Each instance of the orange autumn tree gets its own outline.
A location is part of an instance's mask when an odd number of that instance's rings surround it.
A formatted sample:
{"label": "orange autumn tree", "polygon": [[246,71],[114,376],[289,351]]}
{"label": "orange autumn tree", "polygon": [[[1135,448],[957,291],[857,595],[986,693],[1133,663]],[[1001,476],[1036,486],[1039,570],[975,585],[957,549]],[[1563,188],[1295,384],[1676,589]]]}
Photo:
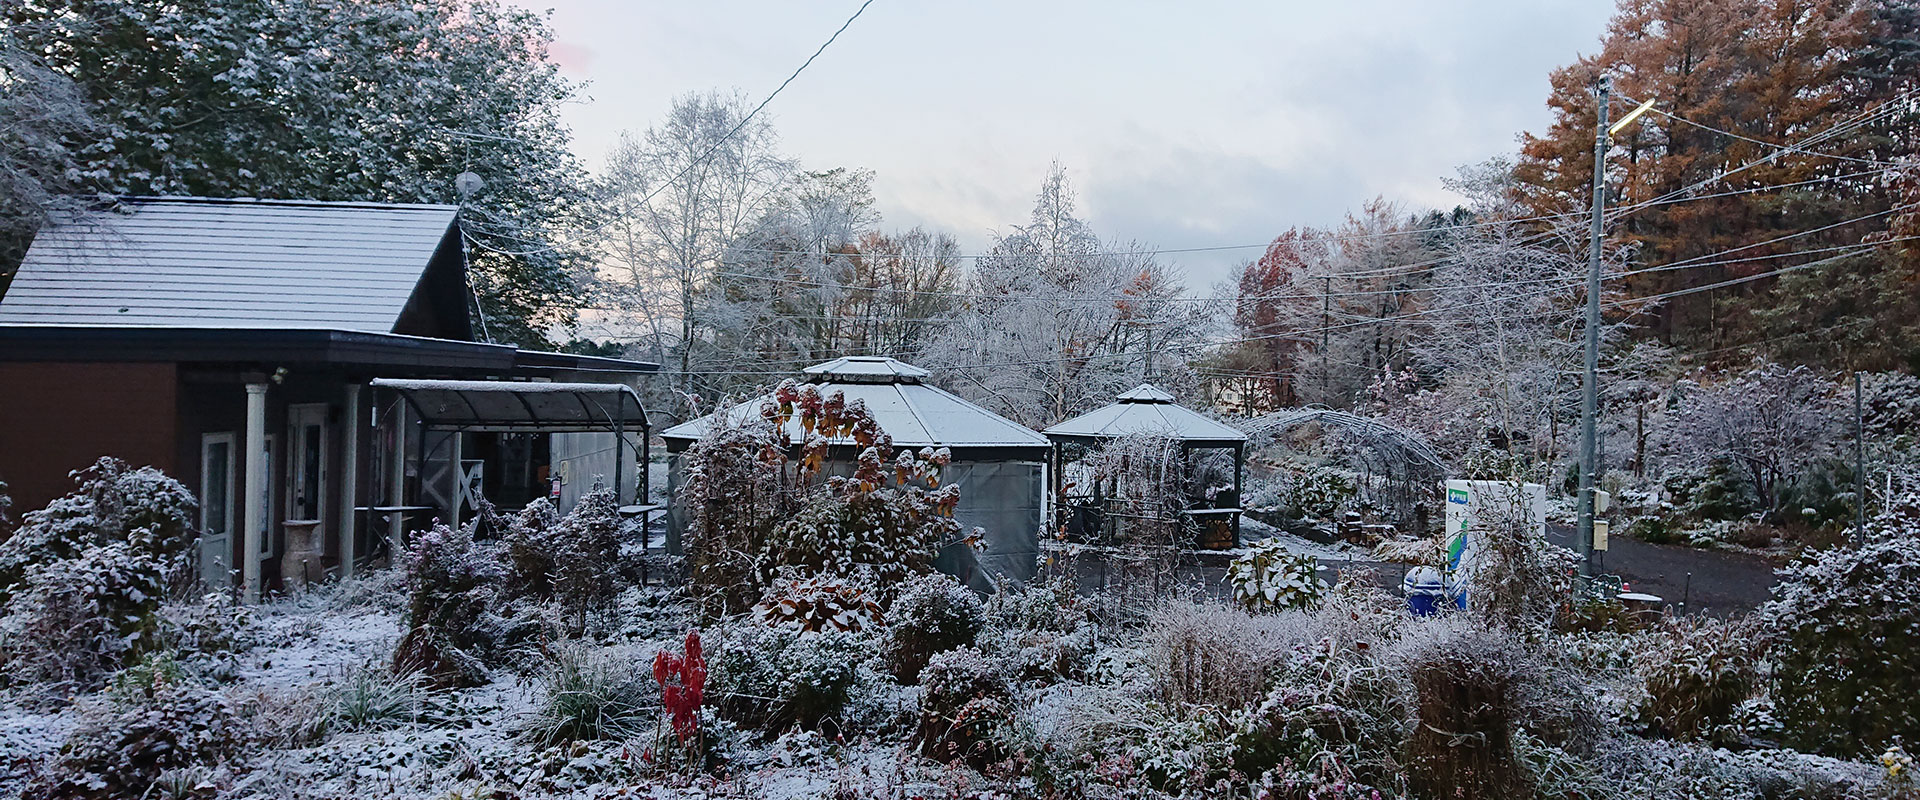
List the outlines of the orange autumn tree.
{"label": "orange autumn tree", "polygon": [[1903,220],[1920,194],[1897,177],[1912,171],[1920,117],[1910,99],[1920,84],[1915,45],[1920,15],[1898,0],[1621,0],[1599,53],[1553,72],[1550,104],[1556,118],[1544,135],[1525,135],[1518,173],[1529,208],[1536,214],[1581,213],[1589,203],[1595,118],[1594,83],[1602,73],[1615,79],[1614,119],[1640,101],[1654,97],[1657,109],[1617,135],[1608,155],[1612,237],[1639,246],[1639,267],[1700,260],[1688,268],[1645,272],[1626,279],[1627,294],[1637,298],[1695,289],[1647,310],[1642,325],[1667,342],[1694,349],[1722,348],[1767,339],[1777,355],[1804,362],[1840,358],[1861,365],[1890,365],[1920,353],[1912,321],[1920,307],[1920,252],[1900,241],[1805,270],[1709,290],[1702,287],[1833,256],[1841,248],[1888,238],[1889,220]]}

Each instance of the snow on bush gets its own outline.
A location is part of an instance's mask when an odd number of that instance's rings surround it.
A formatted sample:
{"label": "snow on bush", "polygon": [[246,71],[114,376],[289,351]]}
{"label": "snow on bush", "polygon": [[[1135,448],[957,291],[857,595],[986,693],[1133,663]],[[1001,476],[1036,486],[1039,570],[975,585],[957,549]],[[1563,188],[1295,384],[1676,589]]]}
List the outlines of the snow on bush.
{"label": "snow on bush", "polygon": [[1319,567],[1318,560],[1310,554],[1294,554],[1279,540],[1270,538],[1252,545],[1245,554],[1234,559],[1227,568],[1226,582],[1233,587],[1233,600],[1249,611],[1260,612],[1304,609],[1309,610],[1318,607],[1328,587],[1318,576]]}
{"label": "snow on bush", "polygon": [[836,631],[848,633],[870,632],[879,625],[882,615],[880,607],[865,591],[834,575],[822,574],[803,579],[789,578],[776,581],[764,591],[761,601],[754,607],[753,614],[768,625],[790,625],[807,632]]}
{"label": "snow on bush", "polygon": [[943,761],[961,760],[979,766],[998,760],[1001,752],[994,741],[998,727],[1011,713],[1011,689],[1000,667],[975,648],[963,646],[934,655],[920,673],[922,690],[921,725],[916,737],[922,754]]}
{"label": "snow on bush", "polygon": [[1845,757],[1874,753],[1897,740],[1920,741],[1920,624],[1920,522],[1920,498],[1898,498],[1890,511],[1877,519],[1866,542],[1856,548],[1843,547],[1812,553],[1782,570],[1771,600],[1759,610],[1760,625],[1771,649],[1774,702],[1787,740],[1804,749]]}
{"label": "snow on bush", "polygon": [[507,586],[513,596],[558,601],[563,615],[574,636],[584,631],[588,612],[607,607],[619,593],[620,521],[613,491],[598,487],[581,496],[570,513],[560,518],[545,498],[537,499],[504,523],[501,538],[512,574]]}
{"label": "snow on bush", "polygon": [[860,665],[871,649],[870,640],[860,635],[835,631],[810,633],[793,626],[771,626],[748,617],[715,630],[716,646],[707,653],[709,674],[706,694],[725,719],[772,735],[794,726],[812,728],[824,725],[836,729],[854,691],[877,677]]}
{"label": "snow on bush", "polygon": [[6,600],[25,579],[31,567],[79,557],[87,548],[124,542],[132,552],[151,557],[156,565],[163,567],[169,580],[186,575],[185,564],[192,556],[200,534],[193,524],[197,503],[184,486],[153,467],[134,468],[119,459],[104,457],[88,468],[71,473],[78,485],[74,491],[23,517],[21,526],[0,543],[0,601]]}
{"label": "snow on bush", "polygon": [[439,686],[476,686],[487,682],[486,666],[500,637],[499,622],[491,608],[501,591],[506,575],[498,551],[474,540],[470,529],[439,524],[418,535],[407,551],[404,562],[409,600],[404,634],[395,651],[393,663],[396,673],[424,672]]}
{"label": "snow on bush", "polygon": [[1686,740],[1699,740],[1724,747],[1744,743],[1749,733],[1741,728],[1739,713],[1761,690],[1759,645],[1750,624],[1693,616],[1670,621],[1655,635],[1657,640],[1642,651],[1636,666],[1645,683],[1646,694],[1638,713],[1640,722],[1655,734]]}
{"label": "snow on bush", "polygon": [[985,607],[977,594],[950,576],[937,572],[911,579],[904,584],[887,613],[887,627],[881,638],[881,656],[893,676],[904,683],[916,683],[921,670],[933,655],[974,642],[986,622]]}
{"label": "snow on bush", "polygon": [[[757,601],[760,589],[791,567],[807,574],[827,573],[849,578],[872,576],[875,599],[886,603],[901,580],[930,571],[938,548],[962,541],[977,542],[977,533],[964,535],[951,516],[959,501],[958,486],[940,486],[940,471],[951,459],[946,449],[897,450],[861,400],[846,402],[840,392],[822,395],[816,385],[783,381],[756,416],[739,420],[718,413],[699,442],[687,451],[684,502],[689,512],[684,541],[695,595],[713,615],[743,610]],[[851,463],[829,464],[836,451],[853,453]],[[792,441],[788,423],[798,423],[803,439]]]}
{"label": "snow on bush", "polygon": [[178,787],[182,776],[195,776],[186,786],[194,797],[212,797],[216,788],[207,777],[214,769],[233,765],[250,750],[249,726],[239,710],[220,693],[163,679],[135,697],[98,700],[83,707],[80,722],[48,770],[37,776],[22,795],[24,800],[114,800],[154,796],[148,793]]}
{"label": "snow on bush", "polygon": [[1174,601],[1153,612],[1142,635],[1158,694],[1165,702],[1181,704],[1206,704],[1232,709],[1256,702],[1266,691],[1268,674],[1310,635],[1311,623],[1303,614],[1257,615],[1219,604]]}
{"label": "snow on bush", "polygon": [[103,677],[137,655],[160,644],[158,611],[170,574],[169,563],[125,541],[89,545],[75,555],[29,567],[0,611],[0,672],[8,682],[38,684],[48,690],[83,690],[97,686]]}
{"label": "snow on bush", "polygon": [[986,624],[976,639],[976,647],[1006,664],[1012,676],[1022,681],[1050,682],[1084,675],[1099,639],[1087,602],[1076,594],[1073,584],[1062,579],[1017,586],[1001,581],[985,603]]}

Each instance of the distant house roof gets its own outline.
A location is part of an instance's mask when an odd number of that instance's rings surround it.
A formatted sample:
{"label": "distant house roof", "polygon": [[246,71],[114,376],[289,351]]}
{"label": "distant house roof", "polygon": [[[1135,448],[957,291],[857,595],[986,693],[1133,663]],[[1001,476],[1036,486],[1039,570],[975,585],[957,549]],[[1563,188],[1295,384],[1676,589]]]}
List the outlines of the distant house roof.
{"label": "distant house roof", "polygon": [[[1036,432],[938,388],[920,382],[927,370],[889,358],[849,357],[814,365],[803,370],[824,396],[839,391],[847,402],[862,401],[897,447],[946,447],[958,449],[1049,448],[1050,443]],[[660,433],[672,450],[682,449],[705,434],[714,416],[709,415],[672,427]],[[755,413],[768,398],[763,396],[736,405],[724,412],[735,418]],[[797,442],[804,436],[798,420],[789,420],[789,433]]]}
{"label": "distant house roof", "polygon": [[1161,434],[1190,443],[1227,444],[1246,441],[1248,437],[1238,430],[1173,403],[1173,395],[1150,384],[1144,384],[1118,396],[1117,402],[1050,427],[1045,432],[1048,437],[1059,439],[1105,439],[1134,434]]}
{"label": "distant house roof", "polygon": [[466,317],[464,263],[452,206],[181,198],[130,198],[114,210],[89,212],[76,219],[47,226],[38,234],[0,304],[0,324],[275,329],[320,329],[472,339]]}

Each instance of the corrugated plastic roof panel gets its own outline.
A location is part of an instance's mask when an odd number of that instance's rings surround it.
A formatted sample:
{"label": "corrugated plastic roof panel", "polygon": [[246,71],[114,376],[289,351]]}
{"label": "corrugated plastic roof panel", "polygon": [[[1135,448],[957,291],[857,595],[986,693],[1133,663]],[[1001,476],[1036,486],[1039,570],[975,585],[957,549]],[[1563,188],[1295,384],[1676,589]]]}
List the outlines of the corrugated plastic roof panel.
{"label": "corrugated plastic roof panel", "polygon": [[40,231],[0,305],[0,324],[156,327],[233,327],[391,332],[437,247],[454,222],[457,208],[451,206],[225,200],[193,198],[143,198],[125,201],[122,211],[91,212],[73,221],[51,225]]}

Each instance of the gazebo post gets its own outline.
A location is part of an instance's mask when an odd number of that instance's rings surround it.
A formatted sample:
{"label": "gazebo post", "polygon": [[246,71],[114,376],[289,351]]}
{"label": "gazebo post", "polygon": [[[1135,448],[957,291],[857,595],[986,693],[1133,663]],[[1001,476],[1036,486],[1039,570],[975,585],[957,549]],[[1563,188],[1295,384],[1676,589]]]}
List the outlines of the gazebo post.
{"label": "gazebo post", "polygon": [[613,445],[614,461],[614,467],[613,490],[616,507],[623,505],[622,494],[624,475],[624,452],[625,448],[624,433],[624,403],[617,403],[613,427],[614,441]]}
{"label": "gazebo post", "polygon": [[1235,507],[1242,508],[1241,512],[1234,514],[1233,521],[1234,547],[1241,547],[1241,522],[1245,512],[1245,505],[1244,492],[1242,485],[1246,442],[1234,443],[1234,467],[1235,471],[1234,488],[1234,501]]}

